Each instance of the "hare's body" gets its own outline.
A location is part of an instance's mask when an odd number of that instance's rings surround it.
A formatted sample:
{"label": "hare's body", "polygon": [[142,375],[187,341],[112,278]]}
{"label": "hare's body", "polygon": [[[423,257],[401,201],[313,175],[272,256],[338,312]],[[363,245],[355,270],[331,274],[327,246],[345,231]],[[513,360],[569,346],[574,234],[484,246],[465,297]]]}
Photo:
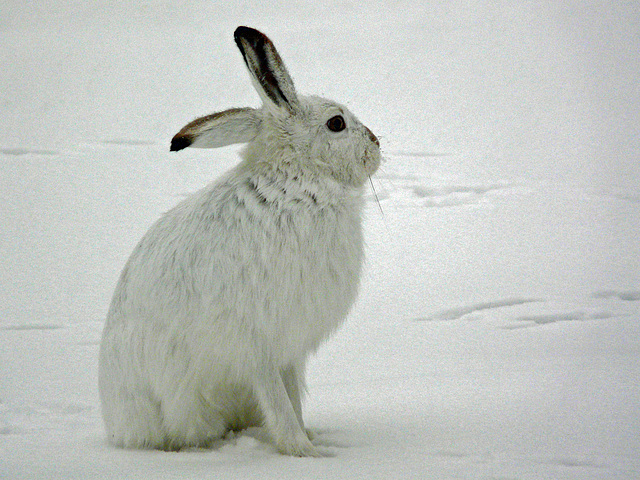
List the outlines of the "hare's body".
{"label": "hare's body", "polygon": [[[101,346],[99,382],[105,423],[110,440],[118,446],[172,449],[207,445],[228,431],[265,423],[281,452],[296,455],[317,455],[305,434],[301,410],[305,363],[310,353],[342,323],[355,299],[363,257],[361,226],[363,179],[378,167],[379,155],[375,136],[339,106],[316,98],[295,97],[295,116],[273,106],[262,110],[236,109],[193,122],[173,140],[183,148],[205,139],[206,147],[247,140],[242,162],[220,179],[191,196],[163,216],[140,241],[121,274],[107,318]],[[342,146],[329,134],[327,142],[308,139],[291,144],[296,131],[305,131],[339,111],[357,129]],[[248,49],[250,42],[262,41],[259,33],[246,28],[238,43]],[[346,164],[336,151],[356,150],[356,165]],[[292,96],[293,84],[280,87],[280,92]],[[241,46],[251,72],[252,61]]]}
{"label": "hare's body", "polygon": [[[295,180],[280,172],[255,172],[243,163],[219,181],[203,189],[170,211],[152,227],[132,254],[118,284],[108,318],[104,341],[120,347],[116,350],[103,350],[102,363],[118,375],[101,378],[102,394],[110,397],[105,414],[116,443],[126,446],[174,447],[205,444],[229,428],[242,428],[261,421],[252,386],[266,378],[264,367],[280,372],[298,373],[295,387],[299,392],[305,358],[342,322],[355,297],[362,257],[362,246],[359,217],[361,199],[358,191],[323,180],[323,191],[308,191],[301,179]],[[149,425],[148,412],[154,412],[154,425]]]}

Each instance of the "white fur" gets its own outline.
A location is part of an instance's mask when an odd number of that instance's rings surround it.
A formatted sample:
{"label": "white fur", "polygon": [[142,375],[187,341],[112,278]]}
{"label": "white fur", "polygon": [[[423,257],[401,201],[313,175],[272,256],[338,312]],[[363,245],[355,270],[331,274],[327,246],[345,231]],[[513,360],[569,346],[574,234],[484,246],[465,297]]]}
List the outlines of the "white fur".
{"label": "white fur", "polygon": [[[318,455],[304,430],[301,405],[304,388],[304,370],[307,357],[343,322],[356,296],[363,257],[361,222],[363,184],[380,162],[377,139],[342,106],[320,98],[297,96],[292,108],[293,85],[279,57],[268,52],[269,68],[277,70],[279,82],[287,82],[287,106],[273,102],[263,91],[263,109],[242,109],[208,117],[213,125],[197,120],[180,131],[197,145],[199,135],[207,135],[215,146],[233,141],[251,139],[242,154],[242,162],[224,176],[186,199],[157,221],[138,244],[124,268],[112,300],[101,343],[99,382],[103,413],[109,440],[118,446],[171,449],[207,445],[229,430],[265,424],[281,453],[303,456]],[[326,120],[337,114],[344,115],[348,129],[335,133],[326,128]],[[260,89],[259,72],[250,72]],[[234,137],[232,126],[243,132]],[[260,32],[247,31],[250,38]]]}

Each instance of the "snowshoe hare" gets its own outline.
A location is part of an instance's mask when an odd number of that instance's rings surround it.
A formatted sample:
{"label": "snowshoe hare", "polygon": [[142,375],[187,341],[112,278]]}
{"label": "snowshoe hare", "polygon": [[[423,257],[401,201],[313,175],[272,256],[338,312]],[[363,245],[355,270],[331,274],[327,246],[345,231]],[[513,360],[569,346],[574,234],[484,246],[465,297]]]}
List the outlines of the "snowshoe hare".
{"label": "snowshoe hare", "polygon": [[301,407],[306,359],[343,322],[356,297],[363,258],[361,219],[365,183],[380,165],[379,139],[343,106],[320,97],[299,95],[273,43],[258,30],[239,26],[234,36],[263,104],[262,108],[235,108],[202,117],[186,125],[171,141],[172,152],[188,147],[211,148],[245,142],[241,163],[217,180],[192,195],[161,217],[140,241],[122,271],[109,310],[100,347],[99,382],[102,410],[109,440],[118,447],[176,449],[209,445],[228,431],[264,424],[279,452],[297,456],[318,456],[304,428]]}

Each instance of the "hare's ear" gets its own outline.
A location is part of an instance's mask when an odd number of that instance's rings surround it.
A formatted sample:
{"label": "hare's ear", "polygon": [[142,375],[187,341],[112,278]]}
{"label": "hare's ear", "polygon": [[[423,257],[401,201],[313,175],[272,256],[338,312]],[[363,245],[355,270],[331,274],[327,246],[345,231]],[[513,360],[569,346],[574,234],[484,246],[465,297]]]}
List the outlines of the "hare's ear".
{"label": "hare's ear", "polygon": [[270,103],[278,107],[294,111],[298,105],[298,99],[292,79],[288,73],[282,60],[270,39],[260,32],[254,29],[241,26],[236,29],[234,36],[236,43],[242,54],[253,81],[255,87],[265,104]]}
{"label": "hare's ear", "polygon": [[261,120],[257,110],[250,108],[237,108],[216,113],[194,120],[181,129],[172,139],[170,151],[178,151],[188,147],[199,148],[215,148],[238,143],[247,143],[254,139],[260,127]]}

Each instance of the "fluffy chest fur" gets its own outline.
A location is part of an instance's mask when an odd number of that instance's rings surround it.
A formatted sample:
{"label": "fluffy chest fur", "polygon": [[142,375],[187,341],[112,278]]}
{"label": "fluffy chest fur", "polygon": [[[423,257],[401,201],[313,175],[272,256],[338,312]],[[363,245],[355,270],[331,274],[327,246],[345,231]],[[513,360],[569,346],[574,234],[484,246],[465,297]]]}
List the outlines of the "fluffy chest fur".
{"label": "fluffy chest fur", "polygon": [[[112,307],[112,315],[124,314],[121,309],[134,310],[145,317],[149,327],[154,325],[170,336],[195,336],[203,351],[233,348],[254,356],[256,347],[280,358],[283,364],[305,356],[342,323],[356,296],[363,256],[360,213],[362,200],[361,191],[335,183],[307,181],[301,174],[292,176],[273,172],[258,175],[240,166],[217,182],[201,190],[169,212],[154,225],[135,250],[122,276]],[[202,318],[190,333],[183,320],[195,316]]]}

